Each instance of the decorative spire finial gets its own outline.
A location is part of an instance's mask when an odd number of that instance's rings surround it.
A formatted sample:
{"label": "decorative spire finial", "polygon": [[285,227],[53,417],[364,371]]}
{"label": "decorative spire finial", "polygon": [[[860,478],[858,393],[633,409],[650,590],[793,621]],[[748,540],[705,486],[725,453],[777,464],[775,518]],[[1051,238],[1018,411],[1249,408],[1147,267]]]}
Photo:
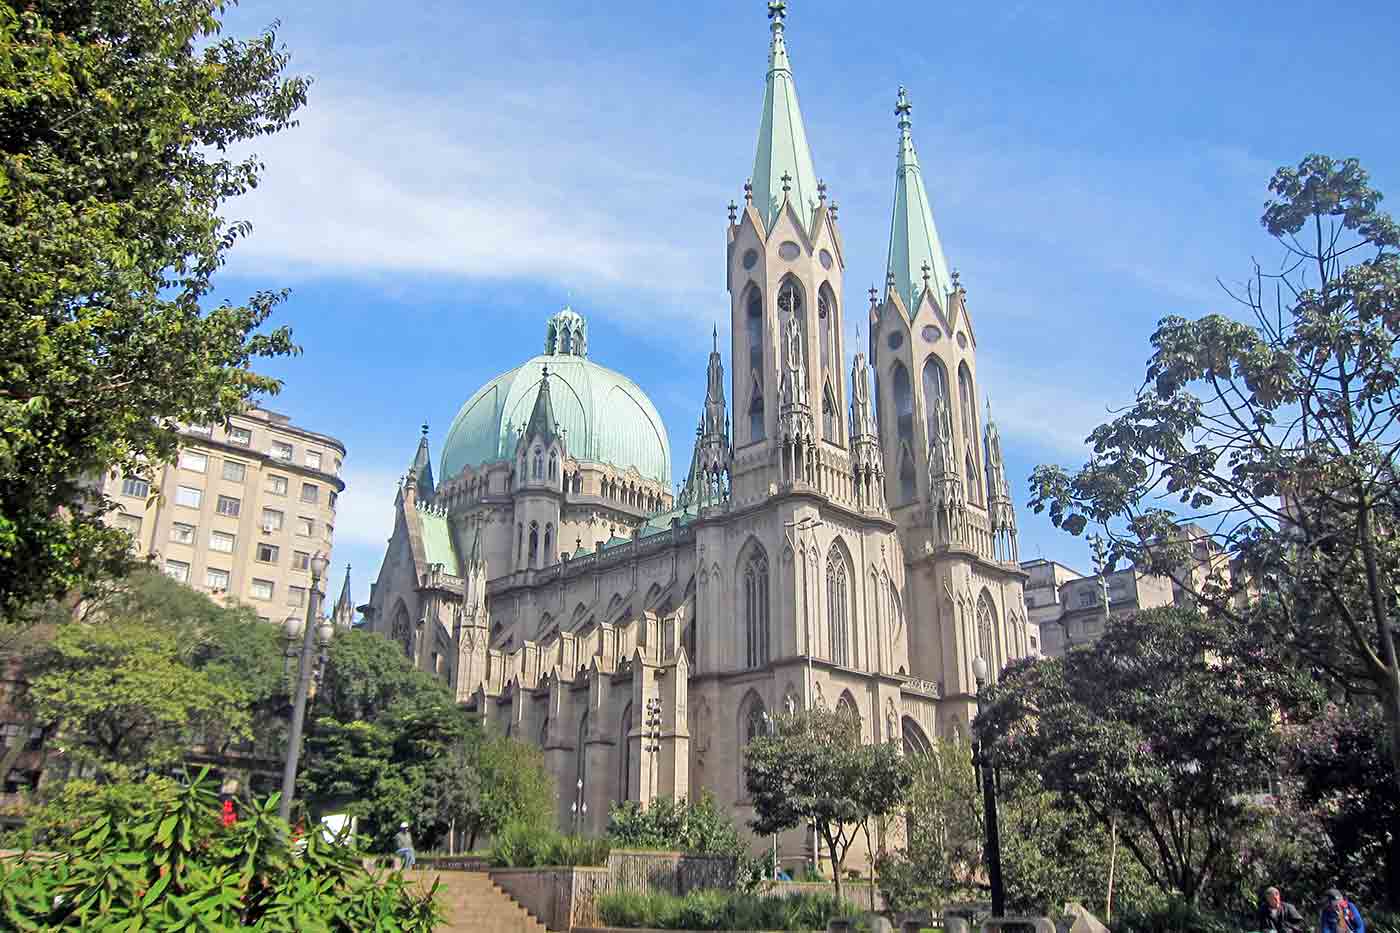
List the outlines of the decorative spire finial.
{"label": "decorative spire finial", "polygon": [[921,265],[922,276],[925,289],[927,289],[929,285],[930,273],[930,264],[925,260]]}
{"label": "decorative spire finial", "polygon": [[718,352],[717,339],[717,324],[712,326],[712,334],[713,352]]}
{"label": "decorative spire finial", "polygon": [[955,291],[964,291],[964,290],[960,282],[960,273],[956,268],[951,272],[950,276],[953,287]]}
{"label": "decorative spire finial", "polygon": [[421,426],[421,431],[423,436],[426,437],[429,432],[429,425],[426,419]]}
{"label": "decorative spire finial", "polygon": [[780,180],[782,181],[782,187],[785,194],[790,192],[792,177],[789,173],[785,171]]}
{"label": "decorative spire finial", "polygon": [[751,205],[753,200],[753,190],[752,179],[749,179],[744,186],[744,194],[746,205]]}
{"label": "decorative spire finial", "polygon": [[736,204],[732,199],[728,205],[728,218],[731,225],[735,223],[738,209]]}
{"label": "decorative spire finial", "polygon": [[832,201],[829,206],[829,211],[833,220],[835,220],[839,211],[839,207],[838,202]]}
{"label": "decorative spire finial", "polygon": [[877,298],[878,291],[874,285],[872,285],[868,292],[871,305],[874,306],[878,303]]}
{"label": "decorative spire finial", "polygon": [[887,288],[894,288],[896,280],[894,271],[891,269],[887,271],[887,278],[886,282]]}
{"label": "decorative spire finial", "polygon": [[821,202],[826,202],[826,197],[827,187],[824,180],[819,180],[817,186],[818,195]]}
{"label": "decorative spire finial", "polygon": [[768,4],[768,17],[772,20],[776,28],[782,28],[784,20],[786,16],[786,4],[785,0],[771,0]]}
{"label": "decorative spire finial", "polygon": [[907,132],[911,129],[912,123],[911,119],[912,105],[908,98],[905,87],[901,85],[898,89],[897,101],[895,112],[899,119],[898,126],[902,131]]}

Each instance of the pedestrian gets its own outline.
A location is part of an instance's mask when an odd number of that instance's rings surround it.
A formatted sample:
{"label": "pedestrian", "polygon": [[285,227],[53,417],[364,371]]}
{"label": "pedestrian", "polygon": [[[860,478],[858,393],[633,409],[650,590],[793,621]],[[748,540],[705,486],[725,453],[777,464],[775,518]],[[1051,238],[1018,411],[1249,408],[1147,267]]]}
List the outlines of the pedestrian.
{"label": "pedestrian", "polygon": [[1365,923],[1357,907],[1342,894],[1338,888],[1328,889],[1320,920],[1320,933],[1365,933]]}
{"label": "pedestrian", "polygon": [[1258,908],[1255,929],[1261,931],[1276,931],[1276,933],[1303,933],[1305,924],[1303,916],[1293,904],[1283,901],[1280,890],[1272,886],[1266,889]]}
{"label": "pedestrian", "polygon": [[400,823],[399,831],[395,837],[396,853],[401,860],[401,871],[411,870],[417,861],[413,845],[413,841],[408,822]]}

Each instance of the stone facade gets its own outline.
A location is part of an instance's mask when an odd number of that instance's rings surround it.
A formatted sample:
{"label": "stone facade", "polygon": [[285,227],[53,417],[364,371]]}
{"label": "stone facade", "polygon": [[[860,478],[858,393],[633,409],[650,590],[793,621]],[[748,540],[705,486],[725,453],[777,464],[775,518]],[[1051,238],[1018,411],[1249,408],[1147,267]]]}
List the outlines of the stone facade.
{"label": "stone facade", "polygon": [[[845,262],[837,207],[813,171],[785,44],[784,4],[772,3],[768,82],[753,178],[726,226],[726,279],[731,302],[728,378],[718,333],[711,350],[687,479],[676,496],[658,466],[669,463],[669,440],[654,424],[654,407],[626,377],[578,359],[594,352],[581,316],[567,308],[546,323],[545,353],[496,379],[471,398],[449,432],[441,462],[454,472],[436,483],[426,431],[395,499],[395,527],[364,615],[371,629],[397,641],[416,665],[453,683],[459,700],[503,731],[540,746],[558,785],[560,826],[600,831],[611,802],[711,792],[744,826],[751,813],[742,779],[742,749],[766,727],[765,715],[825,705],[858,715],[865,740],[925,748],[933,736],[965,737],[974,706],[973,659],[984,655],[993,669],[1036,650],[1023,602],[1015,519],[996,428],[976,400],[976,339],[965,291],[943,257],[913,147],[909,101],[900,89],[896,204],[887,289],[851,314],[870,327],[868,349],[846,366]],[[811,858],[811,837],[799,829],[777,840],[784,859]],[[922,286],[899,280],[922,265]]]}

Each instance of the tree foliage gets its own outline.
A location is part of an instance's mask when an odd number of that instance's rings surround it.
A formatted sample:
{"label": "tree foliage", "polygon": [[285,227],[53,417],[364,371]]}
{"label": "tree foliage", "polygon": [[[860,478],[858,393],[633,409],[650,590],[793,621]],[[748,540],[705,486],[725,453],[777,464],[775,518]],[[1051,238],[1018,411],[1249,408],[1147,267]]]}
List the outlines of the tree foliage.
{"label": "tree foliage", "polygon": [[886,750],[861,745],[860,720],[843,712],[817,708],[776,718],[774,735],[755,738],[744,752],[744,778],[756,815],[750,825],[760,834],[773,834],[811,822],[830,853],[836,898],[841,898],[841,870],[849,849],[869,819],[894,812],[910,782],[906,764],[893,746]]}
{"label": "tree foliage", "polygon": [[465,752],[466,764],[476,776],[475,792],[458,818],[458,826],[466,831],[468,848],[473,850],[481,836],[497,836],[508,824],[539,830],[554,826],[557,799],[554,779],[545,768],[542,750],[489,730],[479,729],[470,737]]}
{"label": "tree foliage", "polygon": [[[1218,313],[1192,321],[1174,315],[1159,322],[1143,385],[1129,408],[1090,434],[1093,456],[1078,470],[1040,465],[1031,476],[1032,506],[1075,535],[1096,524],[1111,542],[1112,556],[1169,575],[1218,613],[1240,616],[1247,610],[1268,624],[1281,644],[1348,690],[1380,699],[1391,734],[1391,774],[1400,792],[1400,672],[1395,649],[1395,593],[1400,580],[1400,548],[1395,535],[1400,479],[1394,460],[1400,445],[1400,228],[1378,207],[1382,198],[1358,162],[1313,155],[1274,174],[1262,223],[1284,253],[1280,271],[1266,274],[1260,266],[1234,296],[1248,316],[1246,322]],[[1174,523],[1185,516],[1204,523],[1212,541],[1240,570],[1230,579],[1200,573]]]}
{"label": "tree foliage", "polygon": [[98,788],[78,802],[72,830],[47,841],[58,847],[59,857],[0,861],[0,916],[5,928],[18,931],[94,930],[223,930],[294,931],[430,933],[442,915],[432,901],[436,890],[423,894],[411,891],[399,875],[376,879],[363,868],[361,854],[346,841],[327,841],[321,833],[309,834],[295,857],[289,846],[289,827],[277,818],[277,796],[252,804],[230,828],[221,824],[216,786],[203,773],[186,786],[163,779]]}
{"label": "tree foliage", "polygon": [[747,854],[737,829],[727,813],[719,807],[711,794],[706,789],[696,800],[656,798],[644,805],[631,801],[615,802],[610,810],[607,834],[616,847],[626,848],[669,850],[708,855],[742,856]]}
{"label": "tree foliage", "polygon": [[1311,681],[1247,629],[1188,610],[1172,608],[1146,611],[1111,623],[1099,643],[1061,658],[1013,663],[991,690],[976,721],[990,759],[1004,774],[1036,773],[1043,787],[1087,812],[1104,832],[1115,826],[1125,847],[1159,888],[1195,902],[1205,884],[1228,863],[1234,843],[1249,822],[1246,794],[1261,791],[1280,760],[1280,739],[1276,718],[1306,708],[1318,699]]}
{"label": "tree foliage", "polygon": [[209,305],[214,275],[249,225],[225,219],[227,202],[255,186],[262,168],[256,157],[228,158],[228,148],[287,128],[307,95],[307,79],[284,76],[289,59],[271,31],[247,41],[217,35],[228,0],[31,0],[0,3],[0,459],[0,619],[12,620],[43,600],[58,598],[124,568],[127,538],[103,525],[98,515],[112,505],[93,493],[89,479],[110,468],[141,475],[150,463],[168,461],[177,447],[177,424],[222,422],[258,393],[276,391],[277,381],[252,371],[257,359],[295,352],[287,329],[261,329],[283,295],[261,291],[242,304]]}

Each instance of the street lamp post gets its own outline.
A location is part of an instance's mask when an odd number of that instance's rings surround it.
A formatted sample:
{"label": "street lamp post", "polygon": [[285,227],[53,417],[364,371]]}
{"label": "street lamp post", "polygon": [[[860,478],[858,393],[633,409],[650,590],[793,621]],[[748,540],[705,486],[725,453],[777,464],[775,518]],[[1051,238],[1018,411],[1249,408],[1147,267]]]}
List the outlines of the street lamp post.
{"label": "street lamp post", "polygon": [[319,613],[320,582],[327,568],[328,560],[324,553],[318,551],[310,560],[311,583],[305,622],[296,626],[288,619],[287,632],[293,641],[298,633],[302,640],[296,685],[293,698],[292,717],[282,783],[279,816],[285,821],[290,822],[306,707],[313,671],[316,666],[315,643],[319,635],[325,643],[329,641],[329,632],[319,632]]}
{"label": "street lamp post", "polygon": [[586,804],[583,800],[584,783],[582,778],[578,778],[576,785],[576,794],[575,799],[571,806],[571,814],[575,835],[580,835],[580,828],[582,821],[586,818],[587,808]]}
{"label": "street lamp post", "polygon": [[[772,880],[776,882],[779,879],[777,840],[776,833],[771,835],[772,855]],[[776,736],[776,721],[764,710],[762,717],[767,735],[770,737]]]}
{"label": "street lamp post", "polygon": [[[974,765],[979,769],[983,788],[985,827],[985,853],[991,890],[993,917],[1005,916],[1005,901],[1001,865],[997,804],[993,769],[982,753],[982,742],[974,736],[972,749]],[[979,711],[983,691],[988,679],[988,663],[980,656],[973,660],[973,671],[976,682]]]}

